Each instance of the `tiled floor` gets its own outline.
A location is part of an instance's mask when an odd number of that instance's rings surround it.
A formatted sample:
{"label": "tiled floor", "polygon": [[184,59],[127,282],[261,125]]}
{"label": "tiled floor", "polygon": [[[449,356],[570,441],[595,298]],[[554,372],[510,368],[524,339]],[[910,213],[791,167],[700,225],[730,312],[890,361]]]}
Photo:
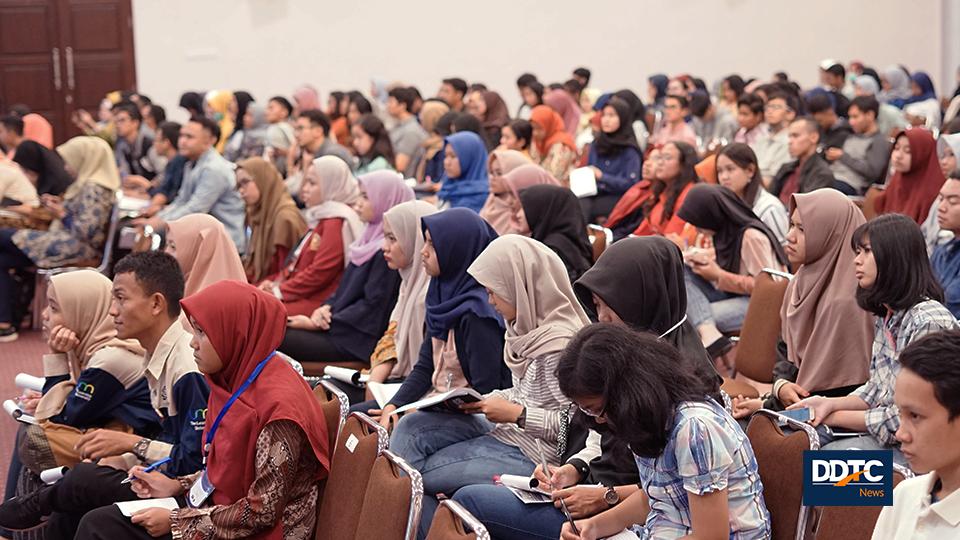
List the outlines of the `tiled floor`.
{"label": "tiled floor", "polygon": [[[47,345],[43,340],[40,332],[21,332],[18,340],[11,343],[0,343],[0,402],[20,396],[20,390],[14,385],[14,379],[17,374],[23,372],[42,377],[42,355],[48,352]],[[14,447],[15,437],[18,425],[14,420],[0,411],[0,486],[5,484],[9,461]]]}

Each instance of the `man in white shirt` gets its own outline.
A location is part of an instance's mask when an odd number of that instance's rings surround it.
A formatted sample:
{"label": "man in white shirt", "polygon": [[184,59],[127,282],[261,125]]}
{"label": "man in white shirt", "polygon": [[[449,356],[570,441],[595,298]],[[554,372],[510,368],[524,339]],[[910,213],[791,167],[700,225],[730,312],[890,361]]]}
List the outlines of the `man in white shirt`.
{"label": "man in white shirt", "polygon": [[901,482],[893,492],[893,505],[882,510],[873,534],[873,540],[925,540],[960,538],[960,444],[960,379],[960,331],[953,330],[927,335],[904,349],[899,358],[902,368],[896,380],[894,400],[899,409],[901,425],[896,434],[903,453],[914,471],[925,474]]}

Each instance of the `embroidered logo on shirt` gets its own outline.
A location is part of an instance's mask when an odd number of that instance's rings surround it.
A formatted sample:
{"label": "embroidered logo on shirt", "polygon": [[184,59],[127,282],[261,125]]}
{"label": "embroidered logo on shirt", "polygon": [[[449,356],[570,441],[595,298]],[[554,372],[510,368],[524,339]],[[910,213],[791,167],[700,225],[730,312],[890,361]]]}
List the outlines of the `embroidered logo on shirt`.
{"label": "embroidered logo on shirt", "polygon": [[91,400],[94,394],[95,390],[95,386],[89,383],[82,382],[76,385],[75,391],[75,395],[79,398],[89,401]]}
{"label": "embroidered logo on shirt", "polygon": [[201,408],[193,411],[193,413],[190,422],[191,426],[196,430],[201,431],[205,428],[205,421],[207,413],[207,408]]}
{"label": "embroidered logo on shirt", "polygon": [[803,460],[804,471],[803,504],[809,506],[892,506],[892,495],[893,459],[891,450],[867,451],[853,450],[851,451],[805,451]]}

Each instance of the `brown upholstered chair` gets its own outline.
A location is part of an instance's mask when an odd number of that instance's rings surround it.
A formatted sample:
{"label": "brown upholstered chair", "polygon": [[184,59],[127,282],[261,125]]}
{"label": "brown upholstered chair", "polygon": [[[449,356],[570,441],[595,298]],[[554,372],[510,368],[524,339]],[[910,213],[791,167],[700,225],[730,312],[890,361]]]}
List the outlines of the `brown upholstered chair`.
{"label": "brown upholstered chair", "polygon": [[[794,421],[772,411],[762,409],[753,416],[747,430],[747,434],[755,454],[762,483],[765,502],[771,518],[772,540],[798,540],[805,538],[811,511],[802,504],[803,468],[803,451],[819,449],[819,438],[812,426]],[[799,430],[788,435],[784,434],[781,424]]]}
{"label": "brown upholstered chair", "polygon": [[416,540],[421,514],[423,491],[421,474],[402,459],[388,450],[384,450],[381,456],[376,459],[367,485],[356,535],[356,539],[405,540]]}
{"label": "brown upholstered chair", "polygon": [[[443,500],[436,512],[426,540],[490,540],[490,536],[487,530],[477,519],[458,503],[452,500]],[[467,533],[467,528],[473,531]]]}
{"label": "brown upholstered chair", "polygon": [[[846,540],[870,540],[882,507],[872,506],[836,506],[817,508],[814,529],[815,538],[826,540],[837,538],[842,538]],[[912,477],[913,473],[909,469],[894,464],[893,484],[895,488],[902,480]]]}
{"label": "brown upholstered chair", "polygon": [[315,540],[337,540],[354,538],[359,521],[365,493],[375,460],[388,446],[388,434],[380,425],[364,414],[360,413],[351,413],[342,429],[333,453],[330,473],[327,479],[322,500],[319,505]]}
{"label": "brown upholstered chair", "polygon": [[349,414],[349,402],[345,394],[329,381],[323,380],[314,389],[314,393],[318,400],[321,404],[328,429],[329,444],[328,448],[334,449],[339,435]]}
{"label": "brown upholstered chair", "polygon": [[879,195],[883,193],[883,189],[874,185],[869,187],[865,194],[861,208],[864,215],[865,219],[869,220],[876,216],[878,213],[876,209],[875,202]]}
{"label": "brown upholstered chair", "polygon": [[589,224],[587,229],[588,239],[591,245],[593,262],[596,262],[605,250],[613,241],[613,236],[611,230],[596,224]]}
{"label": "brown upholstered chair", "polygon": [[754,278],[754,286],[740,333],[735,362],[737,372],[757,382],[766,383],[773,383],[773,370],[777,355],[777,346],[781,330],[781,320],[780,313],[788,280],[783,278],[788,274],[765,269]]}

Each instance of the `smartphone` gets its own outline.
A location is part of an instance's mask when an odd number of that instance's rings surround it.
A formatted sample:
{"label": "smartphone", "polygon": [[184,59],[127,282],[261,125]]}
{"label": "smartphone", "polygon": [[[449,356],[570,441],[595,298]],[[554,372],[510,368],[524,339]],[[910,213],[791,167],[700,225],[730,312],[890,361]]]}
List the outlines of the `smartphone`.
{"label": "smartphone", "polygon": [[779,414],[800,422],[809,422],[814,419],[815,416],[814,409],[807,407],[798,409],[780,411]]}

